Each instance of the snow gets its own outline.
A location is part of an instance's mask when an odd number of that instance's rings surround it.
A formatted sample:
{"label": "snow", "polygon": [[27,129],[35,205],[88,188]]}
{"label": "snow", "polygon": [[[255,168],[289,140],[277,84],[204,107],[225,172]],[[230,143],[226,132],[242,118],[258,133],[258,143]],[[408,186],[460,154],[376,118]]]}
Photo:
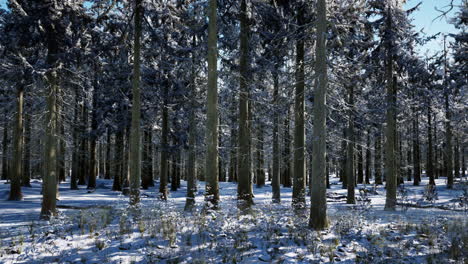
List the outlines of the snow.
{"label": "snow", "polygon": [[[436,179],[438,199],[432,203],[425,200],[423,195],[428,179],[424,176],[420,186],[412,186],[411,182],[405,182],[403,191],[399,191],[399,200],[412,204],[438,206],[453,210],[444,210],[436,208],[416,208],[400,206],[396,212],[384,211],[385,193],[383,186],[357,185],[357,205],[346,205],[346,199],[339,199],[347,194],[336,178],[332,178],[332,187],[327,191],[330,229],[317,232],[307,228],[309,210],[295,211],[291,208],[291,188],[281,188],[281,204],[272,204],[271,199],[271,187],[269,183],[261,188],[254,188],[254,204],[250,210],[238,209],[236,198],[237,184],[220,182],[221,203],[219,211],[205,210],[203,203],[204,182],[199,182],[195,208],[192,213],[184,212],[186,183],[176,192],[171,192],[167,202],[158,200],[157,187],[142,191],[141,215],[137,216],[127,209],[129,198],[111,190],[112,181],[99,179],[96,192],[88,192],[83,185],[80,190],[69,190],[69,183],[60,183],[60,198],[58,205],[81,207],[86,209],[60,209],[59,216],[49,221],[39,221],[41,183],[33,180],[31,188],[23,188],[24,200],[19,202],[7,201],[9,184],[0,181],[0,263],[329,263],[333,262],[356,263],[462,263],[467,260],[468,232],[467,211],[460,202],[467,187],[466,182],[456,183],[454,190],[445,189],[445,178]],[[368,191],[359,193],[360,189]]]}

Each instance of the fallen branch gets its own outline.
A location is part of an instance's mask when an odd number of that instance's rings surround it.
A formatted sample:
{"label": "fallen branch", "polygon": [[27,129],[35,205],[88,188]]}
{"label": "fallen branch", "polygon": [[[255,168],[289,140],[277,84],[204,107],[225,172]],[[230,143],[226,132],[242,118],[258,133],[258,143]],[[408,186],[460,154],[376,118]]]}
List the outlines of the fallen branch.
{"label": "fallen branch", "polygon": [[463,209],[459,209],[451,208],[446,206],[440,205],[421,205],[410,203],[397,203],[397,205],[402,206],[410,207],[415,208],[425,209],[432,208],[444,210],[460,212],[465,212],[465,210]]}

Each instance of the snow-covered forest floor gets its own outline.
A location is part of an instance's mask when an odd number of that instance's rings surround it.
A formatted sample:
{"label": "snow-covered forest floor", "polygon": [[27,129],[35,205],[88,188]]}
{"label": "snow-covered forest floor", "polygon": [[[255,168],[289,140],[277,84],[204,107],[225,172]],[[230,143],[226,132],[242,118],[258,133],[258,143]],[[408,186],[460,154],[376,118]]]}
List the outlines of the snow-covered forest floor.
{"label": "snow-covered forest floor", "polygon": [[60,185],[60,216],[49,221],[39,221],[41,197],[40,193],[41,183],[33,180],[32,188],[23,188],[25,199],[19,202],[6,201],[10,185],[0,181],[0,263],[263,263],[331,263],[335,262],[352,263],[466,263],[468,259],[468,226],[467,213],[468,181],[457,181],[454,190],[446,190],[444,177],[437,180],[436,197],[424,193],[428,180],[425,176],[420,186],[414,186],[408,181],[398,192],[399,202],[427,208],[399,206],[397,212],[384,212],[385,192],[383,186],[359,185],[356,190],[357,205],[346,205],[346,192],[336,178],[332,178],[332,188],[327,190],[330,227],[327,231],[316,232],[307,228],[309,210],[295,211],[291,208],[291,188],[281,188],[281,204],[271,204],[271,185],[254,189],[255,205],[249,210],[237,208],[235,183],[220,183],[221,201],[219,211],[203,210],[204,182],[199,182],[195,210],[191,213],[184,212],[186,183],[182,181],[182,188],[176,192],[171,192],[169,200],[164,202],[157,199],[157,188],[142,192],[141,216],[137,219],[127,210],[128,198],[110,190],[113,182],[109,180],[98,180],[98,187],[95,192],[88,192],[84,186],[79,190],[71,191],[67,182]]}

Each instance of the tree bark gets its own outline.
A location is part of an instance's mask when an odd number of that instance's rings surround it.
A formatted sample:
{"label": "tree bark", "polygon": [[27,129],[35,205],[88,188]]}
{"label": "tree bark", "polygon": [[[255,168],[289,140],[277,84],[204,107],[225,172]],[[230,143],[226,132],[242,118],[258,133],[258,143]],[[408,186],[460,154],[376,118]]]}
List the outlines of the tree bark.
{"label": "tree bark", "polygon": [[140,54],[141,46],[141,35],[142,33],[141,18],[143,14],[142,0],[135,0],[134,23],[135,28],[133,52],[134,52],[133,76],[132,83],[132,92],[133,100],[131,115],[132,113],[129,153],[130,157],[129,161],[130,175],[130,205],[137,205],[140,201],[141,161],[141,151],[140,147],[141,143],[141,133],[140,129],[141,111],[140,86],[140,64],[141,58]]}
{"label": "tree bark", "polygon": [[14,140],[13,149],[13,157],[14,159],[11,177],[10,191],[8,200],[17,201],[22,200],[23,196],[21,191],[22,169],[23,147],[23,115],[24,93],[24,88],[23,84],[19,84],[17,88],[17,96],[16,101],[17,109],[15,119],[15,130],[13,140]]}
{"label": "tree bark", "polygon": [[[386,181],[386,195],[385,210],[390,211],[396,210],[396,204],[397,200],[396,198],[397,176],[398,175],[397,170],[396,135],[397,131],[396,117],[397,87],[396,78],[393,73],[393,65],[394,61],[392,49],[393,45],[391,38],[387,35],[386,44],[386,70],[385,74],[386,78],[386,88],[387,92],[386,99],[387,104],[386,121],[387,125],[385,134],[386,138],[385,145],[385,158],[384,160],[385,164],[384,168]],[[388,7],[386,26],[387,32],[393,27],[390,7]]]}
{"label": "tree bark", "polygon": [[244,201],[248,204],[253,203],[251,176],[250,141],[249,118],[249,103],[248,105],[249,91],[247,82],[249,66],[248,65],[248,40],[249,30],[247,18],[247,9],[246,0],[241,0],[240,29],[240,89],[239,112],[239,141],[238,174],[238,199]]}
{"label": "tree bark", "polygon": [[354,90],[353,86],[348,86],[348,108],[349,106],[348,115],[348,126],[346,134],[348,142],[347,143],[347,147],[346,151],[347,155],[346,160],[346,167],[347,189],[347,204],[355,204],[355,186],[356,178],[355,180],[354,157],[354,140],[355,142],[354,135]]}
{"label": "tree bark", "polygon": [[114,177],[112,190],[115,191],[122,191],[122,185],[124,160],[123,149],[124,144],[123,129],[119,129],[116,133],[115,142],[115,147],[114,162],[115,166],[114,173]]}
{"label": "tree bark", "polygon": [[[301,32],[298,37],[299,38],[296,43],[296,81],[294,114],[295,116],[294,139],[294,175],[292,199],[293,206],[301,208],[305,207],[305,127],[304,119],[305,109],[304,92],[305,94],[304,70],[304,42],[303,35]],[[304,23],[304,6],[299,6],[297,13],[298,32],[305,31],[302,27]]]}
{"label": "tree bark", "polygon": [[375,143],[374,163],[374,181],[376,185],[379,185],[383,184],[382,177],[382,163],[381,159],[382,157],[381,153],[382,145],[381,129],[380,124],[377,128],[377,130],[374,145]]}
{"label": "tree bark", "polygon": [[274,85],[273,98],[273,107],[275,108],[273,116],[273,151],[272,174],[272,190],[273,194],[272,199],[274,203],[278,203],[281,201],[280,186],[280,157],[279,134],[278,136],[279,130],[279,96],[278,68],[275,64],[275,71],[273,74]]}
{"label": "tree bark", "polygon": [[31,115],[29,114],[25,114],[25,125],[24,146],[24,158],[22,174],[22,186],[27,187],[31,187],[30,181],[31,177],[31,169],[30,165],[31,157]]}
{"label": "tree bark", "polygon": [[111,135],[110,128],[107,129],[106,144],[105,165],[105,174],[104,178],[106,179],[110,179],[112,178],[111,173]]}
{"label": "tree bark", "polygon": [[4,115],[4,124],[3,131],[2,150],[2,180],[6,180],[9,179],[9,172],[8,167],[9,169],[8,158],[8,124],[7,115],[7,111],[5,108]]}
{"label": "tree bark", "polygon": [[456,178],[460,178],[460,152],[459,141],[458,136],[455,136],[454,153],[454,177]]}
{"label": "tree bark", "polygon": [[428,132],[428,146],[427,153],[426,170],[426,174],[429,178],[429,184],[431,185],[435,185],[434,170],[433,163],[434,161],[433,156],[433,152],[432,131],[432,113],[430,101],[430,98],[428,98],[427,103],[427,118],[428,122],[427,126]]}
{"label": "tree bark", "polygon": [[358,174],[357,172],[358,178],[358,183],[361,184],[364,182],[364,175],[363,156],[363,150],[362,143],[361,138],[362,140],[361,133],[358,134],[359,139],[358,144],[359,144],[358,151],[358,167]]}
{"label": "tree bark", "polygon": [[160,184],[159,189],[160,195],[163,200],[167,200],[168,192],[167,186],[168,178],[168,155],[169,147],[168,143],[169,123],[168,102],[169,90],[168,83],[165,83],[163,90],[163,100],[164,100],[162,108],[162,120],[161,143],[161,151],[160,174]]}
{"label": "tree bark", "polygon": [[288,188],[292,186],[291,179],[291,152],[290,148],[291,143],[290,128],[290,109],[289,105],[287,105],[286,114],[286,116],[284,120],[283,139],[284,144],[283,153],[283,157],[282,155],[283,161],[282,166],[281,166],[283,187],[288,187]]}
{"label": "tree bark", "polygon": [[313,168],[311,181],[311,205],[309,226],[314,229],[319,230],[328,227],[326,196],[326,141],[327,137],[326,124],[327,111],[326,106],[327,80],[326,39],[327,22],[326,15],[326,0],[318,0],[317,11],[317,20],[316,69],[317,75],[316,90],[314,94],[314,105],[313,110],[314,122],[313,155]]}
{"label": "tree bark", "polygon": [[[185,207],[185,210],[191,210],[195,204],[196,182],[196,137],[197,133],[196,124],[197,126],[196,117],[196,108],[197,100],[196,102],[197,88],[196,83],[195,60],[195,53],[192,53],[192,66],[191,73],[190,94],[189,120],[188,143],[188,157],[187,180],[187,195]],[[196,45],[196,38],[194,34],[192,42],[193,49]],[[229,176],[231,178],[231,172]]]}
{"label": "tree bark", "polygon": [[59,53],[56,33],[51,24],[48,24],[46,29],[47,33],[47,44],[48,52],[46,61],[49,66],[52,67],[47,74],[48,88],[46,102],[47,100],[46,131],[45,157],[44,161],[45,169],[45,173],[43,179],[43,198],[41,212],[40,214],[42,219],[48,219],[57,213],[56,209],[57,193],[57,129],[57,98],[59,87],[59,83],[58,74],[56,68],[58,53]]}
{"label": "tree bark", "polygon": [[79,126],[78,122],[79,122],[80,109],[78,96],[79,94],[76,88],[75,92],[74,113],[72,129],[73,144],[72,155],[72,167],[70,183],[70,190],[78,190],[78,182],[80,166],[80,147],[79,130]]}
{"label": "tree bark", "polygon": [[95,189],[96,187],[97,169],[96,171],[97,163],[97,157],[96,153],[97,143],[97,130],[98,126],[97,115],[97,105],[98,89],[97,74],[97,70],[95,69],[94,84],[92,96],[91,124],[91,130],[89,138],[90,144],[90,164],[88,174],[88,184],[87,189]]}
{"label": "tree bark", "polygon": [[370,134],[370,130],[367,131],[366,151],[366,157],[365,176],[365,182],[366,184],[370,184],[371,172],[371,159],[372,161],[371,155],[371,151]]}
{"label": "tree bark", "polygon": [[412,112],[416,113],[413,122],[412,127],[413,125],[413,140],[412,144],[413,150],[412,152],[413,156],[412,162],[413,160],[413,169],[414,173],[413,178],[413,185],[418,186],[421,180],[421,165],[420,152],[420,148],[419,143],[420,145],[419,136],[419,114],[415,108]]}
{"label": "tree bark", "polygon": [[445,158],[446,166],[447,188],[452,190],[454,181],[453,175],[452,150],[453,152],[452,141],[452,136],[451,115],[451,111],[449,101],[449,86],[447,74],[447,56],[445,36],[444,37],[444,89],[445,111],[445,120],[446,132],[445,137],[446,135],[445,142]]}
{"label": "tree bark", "polygon": [[264,153],[264,128],[263,123],[261,120],[257,120],[257,125],[258,123],[257,130],[257,144],[256,148],[257,164],[257,175],[256,180],[257,188],[262,188],[265,184]]}

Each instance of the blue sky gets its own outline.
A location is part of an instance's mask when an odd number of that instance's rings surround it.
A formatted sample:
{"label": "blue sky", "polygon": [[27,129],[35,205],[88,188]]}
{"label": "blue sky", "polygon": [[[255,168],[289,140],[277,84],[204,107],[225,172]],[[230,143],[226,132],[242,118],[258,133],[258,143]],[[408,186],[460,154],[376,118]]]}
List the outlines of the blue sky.
{"label": "blue sky", "polygon": [[[453,9],[447,16],[447,18],[441,18],[434,20],[438,15],[439,17],[440,13],[434,9],[437,8],[440,10],[448,10],[447,6],[450,2],[450,0],[410,0],[405,5],[406,9],[413,7],[420,2],[423,2],[418,11],[416,11],[410,16],[414,19],[413,22],[417,31],[423,29],[428,35],[432,35],[441,32],[447,34],[456,32],[455,27],[447,20],[454,16],[459,10],[458,6]],[[442,35],[439,38],[428,43],[423,47],[420,48],[420,51],[423,55],[428,49],[430,54],[431,53],[442,50],[443,46]],[[455,5],[460,5],[463,0],[454,0]]]}
{"label": "blue sky", "polygon": [[[450,0],[409,0],[404,7],[409,8],[414,7],[417,3],[422,2],[420,9],[412,14],[412,18],[414,19],[413,23],[416,27],[415,29],[418,31],[422,29],[428,34],[431,35],[441,32],[446,34],[456,32],[456,29],[444,18],[438,19],[433,21],[440,13],[435,10],[436,6],[439,9],[447,9],[446,5],[447,6]],[[431,53],[442,49],[442,36],[438,39],[430,42],[423,47],[420,48],[420,52],[423,54],[427,51]],[[454,8],[456,9],[452,11],[448,14],[448,17],[453,17],[458,8]],[[0,0],[0,7],[6,7],[6,0]],[[462,0],[455,0],[455,4],[460,5]]]}

